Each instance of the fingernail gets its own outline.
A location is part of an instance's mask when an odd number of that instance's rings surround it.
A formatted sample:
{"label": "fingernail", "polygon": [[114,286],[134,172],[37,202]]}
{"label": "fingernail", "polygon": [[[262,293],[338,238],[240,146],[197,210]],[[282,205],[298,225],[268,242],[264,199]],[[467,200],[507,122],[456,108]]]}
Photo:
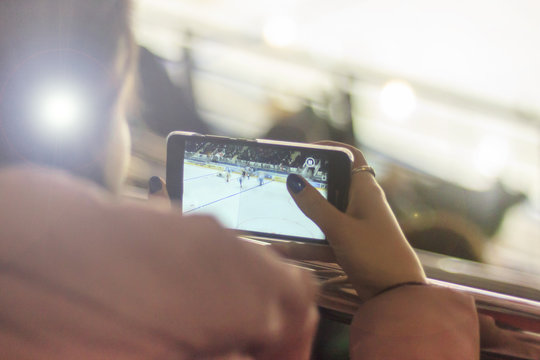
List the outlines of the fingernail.
{"label": "fingernail", "polygon": [[162,188],[162,184],[161,180],[158,176],[154,176],[150,178],[149,183],[149,190],[150,194],[153,194],[161,190]]}
{"label": "fingernail", "polygon": [[301,192],[305,187],[306,186],[304,180],[299,176],[295,174],[290,174],[287,178],[287,185],[290,190],[294,193],[297,194]]}

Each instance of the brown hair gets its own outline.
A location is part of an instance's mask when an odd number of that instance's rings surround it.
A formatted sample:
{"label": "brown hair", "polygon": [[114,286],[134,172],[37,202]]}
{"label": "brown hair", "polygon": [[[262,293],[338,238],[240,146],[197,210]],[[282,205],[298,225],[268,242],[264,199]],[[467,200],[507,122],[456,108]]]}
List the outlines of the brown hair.
{"label": "brown hair", "polygon": [[[130,21],[131,0],[0,0],[0,164],[16,162],[23,160],[61,167],[100,181],[102,174],[95,174],[99,169],[96,158],[106,141],[113,112],[133,95],[134,70],[136,61],[136,47],[131,30]],[[27,101],[33,81],[56,73],[75,78],[89,90],[89,100],[93,107],[91,130],[85,132],[84,137],[65,144],[56,143],[53,149],[40,142],[39,136],[31,137],[32,119],[27,110],[31,103]]]}

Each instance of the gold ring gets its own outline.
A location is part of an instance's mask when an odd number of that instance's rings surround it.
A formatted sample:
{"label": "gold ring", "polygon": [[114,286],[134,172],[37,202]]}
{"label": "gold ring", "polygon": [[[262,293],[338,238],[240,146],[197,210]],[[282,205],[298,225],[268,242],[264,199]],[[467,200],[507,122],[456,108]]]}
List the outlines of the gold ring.
{"label": "gold ring", "polygon": [[351,174],[352,175],[364,172],[367,172],[371,174],[375,177],[376,175],[375,170],[370,166],[366,165],[362,165],[362,166],[352,169]]}

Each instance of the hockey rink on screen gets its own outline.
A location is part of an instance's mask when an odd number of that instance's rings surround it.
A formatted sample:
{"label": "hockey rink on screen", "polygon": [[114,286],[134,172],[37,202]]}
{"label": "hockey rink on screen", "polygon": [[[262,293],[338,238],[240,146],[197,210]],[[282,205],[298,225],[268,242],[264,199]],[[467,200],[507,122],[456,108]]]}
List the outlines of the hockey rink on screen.
{"label": "hockey rink on screen", "polygon": [[259,185],[259,179],[252,175],[249,180],[245,176],[241,188],[239,183],[240,174],[232,172],[228,183],[226,179],[226,172],[198,165],[184,164],[184,175],[183,212],[187,214],[207,214],[215,216],[226,227],[236,229],[320,239],[324,239],[324,235],[318,227],[302,213],[288,193],[285,182],[275,181],[265,178],[263,185]]}

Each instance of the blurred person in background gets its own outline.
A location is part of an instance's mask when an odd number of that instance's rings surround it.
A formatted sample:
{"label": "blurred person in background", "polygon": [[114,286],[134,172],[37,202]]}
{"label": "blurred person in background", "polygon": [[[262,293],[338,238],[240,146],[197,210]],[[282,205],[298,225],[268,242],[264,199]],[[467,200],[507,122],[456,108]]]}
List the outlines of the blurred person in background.
{"label": "blurred person in background", "polygon": [[187,49],[185,59],[181,65],[183,69],[182,81],[174,84],[163,65],[163,60],[142,45],[139,49],[138,64],[138,88],[137,94],[138,110],[131,114],[130,123],[137,125],[141,122],[143,126],[164,137],[173,131],[178,130],[197,132],[203,134],[209,131],[208,127],[198,113],[196,108],[191,81],[191,60]]}
{"label": "blurred person in background", "polygon": [[[209,217],[184,217],[170,211],[127,202],[114,197],[124,179],[129,157],[129,133],[124,116],[133,96],[136,48],[130,28],[128,0],[3,0],[0,4],[0,274],[0,350],[3,359],[176,359],[199,358],[254,359],[308,359],[316,322],[313,281],[306,273],[282,263],[271,250],[241,241]],[[351,175],[350,204],[345,214],[336,210],[302,178],[292,175],[287,180],[288,189],[300,208],[324,230],[336,256],[363,302],[354,320],[351,337],[351,354],[354,359],[478,358],[481,332],[483,345],[503,345],[528,356],[535,353],[478,317],[472,298],[449,290],[428,286],[420,264],[405,239],[374,177],[365,170]],[[367,165],[360,151],[350,147],[355,156],[354,168]],[[164,184],[158,180],[151,183],[153,194],[164,192]],[[290,255],[294,247],[278,249]]]}

